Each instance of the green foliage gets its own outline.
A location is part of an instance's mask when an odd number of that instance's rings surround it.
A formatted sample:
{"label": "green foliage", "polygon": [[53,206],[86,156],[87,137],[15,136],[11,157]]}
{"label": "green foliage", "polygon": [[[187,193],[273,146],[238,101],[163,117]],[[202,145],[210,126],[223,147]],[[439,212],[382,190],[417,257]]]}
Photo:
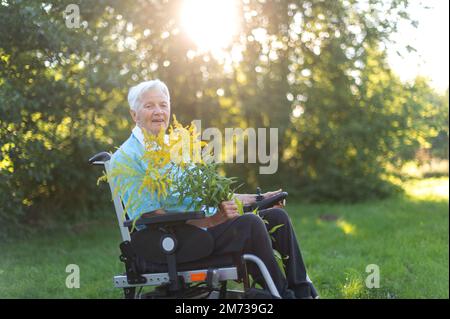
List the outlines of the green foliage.
{"label": "green foliage", "polygon": [[[285,51],[275,51],[281,58],[266,64],[259,58],[261,51],[267,44],[259,42],[254,50],[247,49],[242,78],[256,77],[238,87],[239,96],[246,96],[241,103],[246,105],[246,124],[251,127],[279,127],[284,134],[279,156],[282,160],[277,176],[257,176],[255,165],[246,167],[237,174],[234,167],[228,170],[236,175],[246,174],[247,178],[257,184],[271,187],[275,184],[301,195],[304,200],[315,201],[355,201],[388,196],[399,189],[392,181],[397,175],[398,168],[405,162],[400,155],[406,148],[416,150],[421,140],[431,138],[435,133],[432,122],[436,120],[433,114],[439,107],[434,96],[426,93],[426,86],[417,87],[415,93],[400,81],[387,66],[385,52],[379,48],[387,35],[389,27],[395,29],[397,21],[389,17],[375,29],[372,19],[377,16],[376,1],[371,3],[375,6],[363,11],[356,6],[348,7],[341,1],[325,2],[313,1],[301,6],[289,6],[293,11],[270,11],[280,16],[278,21],[285,21],[271,36],[285,44]],[[407,16],[398,12],[406,2],[394,1],[384,3],[403,18]],[[416,94],[428,96],[428,103],[423,99],[414,105],[411,101]],[[252,90],[254,81],[258,83],[262,90]],[[295,30],[290,30],[295,24],[295,15],[299,22]],[[264,26],[264,19],[256,20]],[[257,68],[263,71],[257,73],[252,72]],[[441,120],[448,118],[442,115]]]}
{"label": "green foliage", "polygon": [[[2,236],[5,228],[15,229],[28,225],[34,228],[49,220],[86,216],[99,207],[99,203],[106,203],[108,197],[104,189],[98,189],[95,185],[95,178],[87,164],[87,159],[99,151],[112,148],[112,141],[119,136],[116,130],[119,120],[110,116],[119,104],[115,97],[120,93],[124,78],[118,73],[110,74],[107,69],[116,69],[121,62],[101,36],[109,28],[95,28],[97,22],[104,13],[104,5],[97,3],[83,4],[90,28],[70,30],[65,26],[62,13],[69,1],[54,1],[45,5],[39,2],[19,1],[4,1],[0,6],[0,112],[0,224]],[[125,115],[125,110],[116,113]]]}
{"label": "green foliage", "polygon": [[[355,201],[390,195],[395,187],[390,181],[404,161],[413,157],[418,147],[429,149],[433,156],[448,157],[448,95],[440,98],[422,79],[411,86],[401,83],[387,66],[384,46],[400,20],[409,18],[406,12],[408,0],[330,1],[311,0],[299,3],[286,0],[239,2],[241,33],[224,53],[225,61],[234,61],[226,66],[210,53],[187,54],[196,51],[195,45],[180,27],[178,19],[179,1],[139,1],[134,6],[125,1],[80,1],[56,0],[41,2],[5,0],[0,5],[0,161],[0,225],[15,229],[25,223],[79,216],[81,212],[92,212],[109,198],[106,190],[95,187],[96,174],[85,163],[88,158],[99,151],[111,151],[129,136],[131,126],[126,98],[129,87],[143,80],[159,78],[167,83],[171,91],[172,108],[183,122],[201,118],[203,127],[275,127],[279,129],[279,171],[274,175],[257,175],[258,165],[242,164],[224,167],[228,175],[240,177],[251,191],[258,185],[271,188],[277,184],[309,201]],[[69,3],[80,4],[81,28],[66,28],[63,12]],[[236,53],[243,59],[232,60]],[[216,94],[220,87],[225,94]]]}
{"label": "green foliage", "polygon": [[286,276],[286,269],[284,261],[285,260],[289,259],[289,256],[282,256],[281,253],[274,249],[273,248],[273,252],[276,259],[278,265],[283,274]]}
{"label": "green foliage", "polygon": [[196,163],[186,169],[180,174],[180,178],[174,178],[173,191],[180,194],[179,197],[179,205],[187,198],[199,199],[191,204],[195,205],[195,209],[200,209],[200,207],[204,205],[207,207],[219,207],[221,202],[230,200],[233,194],[237,188],[232,186],[236,183],[236,177],[226,177],[220,174],[218,168],[218,164],[212,163]]}

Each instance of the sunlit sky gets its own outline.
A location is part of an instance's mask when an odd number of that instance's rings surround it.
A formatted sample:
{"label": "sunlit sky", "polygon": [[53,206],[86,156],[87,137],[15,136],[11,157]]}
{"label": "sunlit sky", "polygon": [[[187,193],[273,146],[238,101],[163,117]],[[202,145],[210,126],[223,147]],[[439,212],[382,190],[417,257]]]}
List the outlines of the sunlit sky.
{"label": "sunlit sky", "polygon": [[[410,5],[410,9],[411,17],[419,21],[419,25],[417,29],[406,23],[400,25],[399,33],[394,38],[399,44],[389,47],[389,62],[391,66],[399,75],[403,81],[408,81],[413,79],[418,75],[422,75],[428,77],[431,81],[432,85],[441,92],[447,89],[449,85],[449,0],[411,0]],[[415,48],[418,52],[405,53],[404,57],[399,57],[394,50],[409,44]],[[421,8],[421,3],[432,8],[426,9]]]}

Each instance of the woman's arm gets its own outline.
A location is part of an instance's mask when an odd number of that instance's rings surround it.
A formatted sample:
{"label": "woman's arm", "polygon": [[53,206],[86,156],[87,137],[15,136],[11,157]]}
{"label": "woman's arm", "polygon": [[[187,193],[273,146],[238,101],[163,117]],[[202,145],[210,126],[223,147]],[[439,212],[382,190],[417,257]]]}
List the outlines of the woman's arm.
{"label": "woman's arm", "polygon": [[[239,194],[235,193],[234,196],[234,198],[236,198],[240,200],[243,204],[244,205],[248,205],[253,204],[256,200],[256,194]],[[268,198],[275,195],[280,192],[282,191],[282,189],[278,189],[280,190],[269,192],[267,192],[261,195],[265,198]]]}
{"label": "woman's arm", "polygon": [[187,223],[198,227],[204,228],[208,228],[216,226],[228,220],[239,216],[237,205],[234,201],[224,201],[219,205],[219,209],[217,213],[212,216],[200,219],[188,220]]}
{"label": "woman's arm", "polygon": [[256,200],[256,195],[254,194],[241,194],[235,193],[233,196],[233,198],[237,198],[239,200],[244,204],[242,205],[249,205],[255,202]]}

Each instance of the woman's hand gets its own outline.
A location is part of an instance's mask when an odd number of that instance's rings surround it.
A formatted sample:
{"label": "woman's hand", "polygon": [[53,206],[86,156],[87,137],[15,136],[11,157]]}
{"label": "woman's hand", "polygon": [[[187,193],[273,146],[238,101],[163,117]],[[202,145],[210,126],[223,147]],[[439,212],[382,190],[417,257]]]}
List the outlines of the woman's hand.
{"label": "woman's hand", "polygon": [[254,194],[234,194],[234,198],[235,198],[242,202],[243,205],[249,205],[253,204],[256,200],[256,195]]}
{"label": "woman's hand", "polygon": [[[281,190],[283,189],[278,189],[280,190],[264,193],[263,195],[264,199],[269,198],[283,191]],[[284,208],[284,200],[281,201],[273,205],[272,208]]]}
{"label": "woman's hand", "polygon": [[213,227],[218,225],[231,219],[235,218],[239,216],[238,208],[235,202],[233,200],[231,201],[224,201],[220,203],[217,213],[212,216],[207,218],[208,220],[208,225],[205,227]]}
{"label": "woman's hand", "polygon": [[283,189],[279,189],[279,190],[268,192],[267,192],[261,195],[265,198],[263,199],[265,199],[273,196],[283,191],[281,190]]}
{"label": "woman's hand", "polygon": [[238,208],[236,203],[232,200],[230,201],[225,201],[221,202],[219,206],[219,210],[218,214],[222,216],[222,218],[226,220],[235,218],[235,217],[239,216]]}
{"label": "woman's hand", "polygon": [[238,207],[234,201],[224,201],[220,203],[218,211],[213,216],[195,220],[188,220],[187,223],[198,227],[205,227],[207,228],[216,226],[231,219],[235,218],[239,216]]}

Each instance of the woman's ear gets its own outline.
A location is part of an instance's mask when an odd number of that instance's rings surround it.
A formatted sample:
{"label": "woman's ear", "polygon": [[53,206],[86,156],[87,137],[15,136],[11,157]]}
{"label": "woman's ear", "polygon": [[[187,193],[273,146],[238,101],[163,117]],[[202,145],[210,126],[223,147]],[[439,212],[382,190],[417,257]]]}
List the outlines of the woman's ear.
{"label": "woman's ear", "polygon": [[130,109],[130,113],[132,118],[135,123],[137,123],[137,115],[135,110]]}

